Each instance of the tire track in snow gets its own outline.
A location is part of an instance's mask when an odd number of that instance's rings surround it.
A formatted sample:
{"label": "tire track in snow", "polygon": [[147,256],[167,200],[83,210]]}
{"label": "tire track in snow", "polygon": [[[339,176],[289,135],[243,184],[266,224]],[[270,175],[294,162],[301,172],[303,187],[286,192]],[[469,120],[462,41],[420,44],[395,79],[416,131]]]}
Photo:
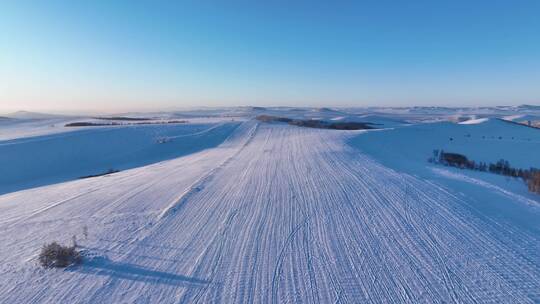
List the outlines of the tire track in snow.
{"label": "tire track in snow", "polygon": [[[180,195],[165,207],[157,217],[155,223],[139,227],[133,234],[139,234],[139,236],[130,240],[125,244],[115,247],[117,251],[127,250],[123,255],[123,259],[128,259],[132,256],[144,256],[147,254],[137,254],[138,244],[143,244],[157,235],[161,235],[161,229],[170,225],[170,221],[174,221],[188,200],[199,193],[203,193],[204,184],[212,180],[212,176],[222,168],[250,142],[254,135],[258,127],[258,123],[254,122],[245,122],[244,127],[248,130],[240,130],[236,133],[230,134],[231,142],[227,139],[222,146],[232,146],[231,155],[226,158],[222,163],[205,173],[190,186]],[[99,294],[97,291],[92,299],[97,301],[99,298]],[[199,239],[194,236],[193,241]],[[115,281],[114,279],[110,279],[109,282]],[[240,137],[237,133],[241,133]]]}
{"label": "tire track in snow", "polygon": [[41,299],[66,299],[77,291],[88,301],[120,301],[146,295],[145,301],[165,303],[197,302],[202,303],[318,302],[325,303],[457,303],[496,302],[533,303],[540,298],[540,258],[538,237],[470,211],[468,199],[459,197],[436,185],[389,169],[344,144],[349,132],[300,128],[277,124],[261,124],[241,148],[233,145],[238,152],[227,158],[225,164],[194,185],[201,191],[192,191],[185,199],[173,200],[177,212],[166,212],[155,225],[139,233],[131,245],[122,248],[125,252],[120,261],[208,282],[208,284],[171,284],[167,278],[160,279],[157,284],[113,278],[104,279],[102,287],[78,280],[68,289],[54,289],[55,296],[42,290]]}
{"label": "tire track in snow", "polygon": [[272,303],[278,303],[277,291],[279,283],[279,278],[281,274],[282,269],[282,265],[285,254],[286,251],[293,239],[296,235],[300,229],[304,228],[308,222],[309,218],[307,218],[295,227],[288,236],[282,248],[281,249],[275,265],[273,274],[271,287],[272,299]]}
{"label": "tire track in snow", "polygon": [[205,184],[209,182],[216,173],[221,170],[239,153],[247,146],[253,137],[258,127],[258,123],[256,123],[249,132],[247,139],[242,145],[239,150],[232,155],[227,158],[220,164],[216,167],[212,169],[202,176],[197,180],[184,192],[177,197],[173,201],[169,206],[164,209],[157,219],[158,222],[170,214],[177,212],[179,208],[185,204],[190,198],[192,196],[203,189]]}
{"label": "tire track in snow", "polygon": [[[205,266],[209,264],[211,265],[209,270],[204,269],[207,274],[208,272],[208,277],[211,282],[218,268],[221,264],[223,256],[223,249],[230,233],[231,223],[235,218],[238,213],[237,209],[232,211],[228,216],[218,234],[218,237],[213,240],[207,248],[207,251],[204,252],[200,259],[200,261],[206,261],[200,264]],[[180,303],[199,303],[202,297],[207,291],[210,287],[210,285],[207,285],[197,290],[194,296],[187,294],[178,302]],[[215,245],[213,244],[218,244],[215,255],[211,250]],[[194,273],[198,273],[199,271],[195,269]]]}

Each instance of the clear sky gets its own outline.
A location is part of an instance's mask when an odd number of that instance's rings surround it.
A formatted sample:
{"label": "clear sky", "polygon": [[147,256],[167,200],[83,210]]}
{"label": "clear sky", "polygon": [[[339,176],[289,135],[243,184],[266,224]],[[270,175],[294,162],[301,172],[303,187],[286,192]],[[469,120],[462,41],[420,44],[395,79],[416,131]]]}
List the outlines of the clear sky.
{"label": "clear sky", "polygon": [[103,111],[161,109],[190,106],[271,105],[314,106],[500,105],[505,104],[540,103],[540,0],[517,0],[389,1],[384,0],[362,1],[255,1],[36,1],[0,1],[0,112],[19,110],[45,111],[80,110]]}

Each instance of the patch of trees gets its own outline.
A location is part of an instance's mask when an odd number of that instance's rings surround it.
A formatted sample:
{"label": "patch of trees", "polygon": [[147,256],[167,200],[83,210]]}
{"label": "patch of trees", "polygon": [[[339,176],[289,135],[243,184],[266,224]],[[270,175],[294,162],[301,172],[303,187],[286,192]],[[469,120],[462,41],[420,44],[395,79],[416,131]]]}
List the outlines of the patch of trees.
{"label": "patch of trees", "polygon": [[289,123],[293,121],[294,120],[289,118],[283,117],[274,116],[268,115],[259,115],[255,118],[258,120],[264,122],[282,122]]}
{"label": "patch of trees", "polygon": [[122,125],[121,123],[117,123],[113,122],[109,123],[103,123],[85,122],[75,122],[71,123],[65,124],[65,127],[76,127],[95,126],[109,126]]}
{"label": "patch of trees", "polygon": [[341,130],[352,130],[375,129],[369,123],[357,122],[330,122],[321,120],[311,119],[302,120],[300,119],[294,119],[283,117],[274,116],[268,115],[260,115],[256,117],[256,119],[263,122],[281,122],[296,126],[312,128],[330,129]]}
{"label": "patch of trees", "polygon": [[464,169],[468,169],[477,171],[488,172],[495,174],[517,178],[520,178],[527,184],[530,191],[540,194],[540,169],[534,168],[532,167],[528,169],[513,168],[507,160],[502,159],[494,163],[477,162],[470,160],[464,155],[456,153],[452,153],[441,150],[433,150],[433,156],[428,159],[429,162]]}
{"label": "patch of trees", "polygon": [[95,117],[95,119],[105,120],[109,120],[126,121],[145,121],[152,120],[151,118],[147,118],[131,117],[117,116],[113,116],[115,117]]}
{"label": "patch of trees", "polygon": [[109,122],[105,123],[97,122],[76,122],[65,124],[65,127],[75,127],[96,126],[118,126],[141,125],[145,125],[168,124],[174,124],[187,123],[187,121],[183,120],[170,120],[168,121],[150,121],[131,123]]}

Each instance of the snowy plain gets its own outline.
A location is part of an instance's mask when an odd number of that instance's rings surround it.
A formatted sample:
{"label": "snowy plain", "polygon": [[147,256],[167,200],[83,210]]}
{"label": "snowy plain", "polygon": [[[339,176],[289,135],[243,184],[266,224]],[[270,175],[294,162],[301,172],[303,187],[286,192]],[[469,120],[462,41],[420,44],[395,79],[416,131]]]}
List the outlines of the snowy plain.
{"label": "snowy plain", "polygon": [[[0,124],[0,160],[3,170],[0,183],[0,303],[472,303],[538,303],[540,299],[540,196],[528,192],[523,182],[494,175],[428,164],[433,149],[462,153],[475,160],[496,161],[502,157],[517,167],[540,167],[540,130],[499,120],[509,116],[538,114],[533,106],[465,109],[431,108],[364,109],[252,108],[204,109],[143,115],[187,119],[187,124],[166,125],[63,128],[62,123],[86,119],[82,117],[54,117],[59,121],[54,129],[40,117],[10,118]],[[65,269],[42,269],[36,261],[41,245],[54,240],[68,245],[75,234],[85,257],[83,264]],[[368,121],[381,130],[340,131],[298,127],[280,123],[262,123],[252,119],[259,114],[338,121]],[[83,179],[77,177],[102,172],[108,168],[121,169],[119,173]],[[19,119],[33,120],[31,129]]]}

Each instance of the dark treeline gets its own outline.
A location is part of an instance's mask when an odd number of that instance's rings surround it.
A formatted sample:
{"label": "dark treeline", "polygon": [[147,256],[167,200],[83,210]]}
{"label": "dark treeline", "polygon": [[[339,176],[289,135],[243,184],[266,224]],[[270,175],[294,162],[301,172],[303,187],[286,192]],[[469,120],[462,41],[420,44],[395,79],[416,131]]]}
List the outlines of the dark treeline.
{"label": "dark treeline", "polygon": [[147,125],[170,124],[176,124],[187,123],[187,121],[183,120],[172,120],[168,121],[153,121],[137,122],[133,123],[131,122],[127,123],[113,122],[104,123],[98,122],[74,122],[65,124],[65,127],[73,127],[96,126],[119,126],[142,125]]}
{"label": "dark treeline", "polygon": [[88,178],[97,177],[101,176],[108,175],[115,173],[120,172],[120,170],[112,169],[110,169],[105,172],[97,174],[82,176],[78,178],[80,179],[84,179]]}
{"label": "dark treeline", "polygon": [[534,168],[532,167],[528,169],[513,168],[507,160],[502,159],[494,163],[477,162],[470,160],[464,155],[456,153],[452,153],[441,150],[433,150],[433,156],[429,160],[429,162],[464,169],[486,172],[517,178],[521,178],[527,184],[530,191],[540,194],[540,169]]}
{"label": "dark treeline", "polygon": [[93,117],[96,119],[105,120],[109,120],[126,121],[146,121],[153,120],[152,118],[148,118],[130,117],[119,116],[116,116],[112,117]]}
{"label": "dark treeline", "polygon": [[370,123],[358,122],[329,122],[321,120],[311,119],[293,119],[285,117],[281,117],[268,115],[260,115],[256,117],[257,120],[265,122],[283,122],[288,124],[302,127],[315,128],[325,129],[346,130],[353,130],[374,129]]}

